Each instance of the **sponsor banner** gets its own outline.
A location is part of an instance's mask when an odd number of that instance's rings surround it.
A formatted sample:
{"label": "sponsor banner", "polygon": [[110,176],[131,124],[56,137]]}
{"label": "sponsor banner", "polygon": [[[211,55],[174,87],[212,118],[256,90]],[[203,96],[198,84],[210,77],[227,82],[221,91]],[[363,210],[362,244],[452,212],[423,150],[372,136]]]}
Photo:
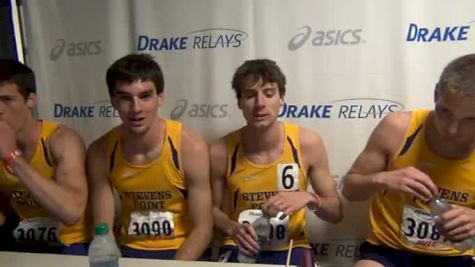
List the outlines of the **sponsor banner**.
{"label": "sponsor banner", "polygon": [[[193,1],[185,0],[143,0],[139,1],[93,0],[44,0],[40,1],[24,1],[25,34],[27,46],[27,61],[37,75],[39,104],[37,110],[40,118],[60,121],[76,129],[88,144],[120,122],[118,114],[110,104],[105,79],[106,70],[113,61],[131,52],[151,54],[161,64],[165,78],[165,102],[158,112],[161,116],[182,121],[209,142],[243,125],[244,121],[230,83],[235,69],[246,60],[257,58],[269,58],[276,61],[287,77],[287,91],[284,104],[279,111],[279,119],[292,122],[321,133],[328,153],[331,172],[341,174],[345,173],[363,148],[370,133],[380,120],[389,113],[433,106],[433,90],[442,69],[448,61],[463,54],[475,52],[474,40],[475,2],[471,0],[452,2],[441,0],[402,1],[380,0],[349,1],[341,0],[330,1],[318,0],[286,1],[263,0],[254,1],[212,0]],[[345,219],[337,225],[326,223],[309,216],[308,225],[314,249],[324,266],[352,266],[351,262],[357,257],[357,247],[368,231],[367,204],[345,202]]]}
{"label": "sponsor banner", "polygon": [[185,50],[201,50],[225,48],[240,48],[249,35],[245,32],[238,29],[214,28],[210,28],[208,29],[199,29],[174,37],[162,37],[146,35],[138,35],[136,50],[140,52],[147,51],[162,51]]}
{"label": "sponsor banner", "polygon": [[282,118],[292,118],[307,119],[311,118],[316,119],[382,119],[387,113],[405,110],[402,103],[393,100],[373,98],[350,98],[348,99],[344,99],[332,101],[327,104],[305,104],[301,105],[285,103],[281,109],[279,115]]}

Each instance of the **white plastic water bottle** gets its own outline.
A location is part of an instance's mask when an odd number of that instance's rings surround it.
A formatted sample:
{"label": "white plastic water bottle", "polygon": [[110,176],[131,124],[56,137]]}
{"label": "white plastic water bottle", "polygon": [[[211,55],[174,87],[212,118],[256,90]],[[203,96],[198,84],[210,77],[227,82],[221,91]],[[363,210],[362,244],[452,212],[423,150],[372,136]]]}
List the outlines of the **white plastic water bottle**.
{"label": "white plastic water bottle", "polygon": [[252,225],[256,233],[258,238],[257,242],[260,248],[258,253],[254,256],[249,256],[242,254],[239,250],[237,260],[242,263],[256,263],[259,253],[268,242],[269,240],[269,234],[271,229],[270,216],[263,208],[262,213],[263,215],[255,220]]}
{"label": "white plastic water bottle", "polygon": [[95,227],[95,234],[89,248],[88,253],[90,267],[118,267],[118,260],[120,256],[120,252],[113,238],[108,234],[109,230],[108,224],[104,223],[98,223]]}
{"label": "white plastic water bottle", "polygon": [[[436,196],[429,201],[429,206],[432,217],[437,221],[439,216],[443,213],[451,209],[452,209],[452,205],[446,200],[442,198]],[[460,251],[464,252],[470,249],[474,249],[475,247],[475,237],[473,237],[464,240],[460,242],[454,243],[455,248]]]}

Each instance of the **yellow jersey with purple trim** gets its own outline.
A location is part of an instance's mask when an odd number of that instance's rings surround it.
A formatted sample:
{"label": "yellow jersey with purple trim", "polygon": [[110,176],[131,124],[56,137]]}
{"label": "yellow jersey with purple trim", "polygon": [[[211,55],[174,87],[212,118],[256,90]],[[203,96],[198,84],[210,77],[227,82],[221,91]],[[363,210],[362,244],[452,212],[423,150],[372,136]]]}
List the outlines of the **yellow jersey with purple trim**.
{"label": "yellow jersey with purple trim", "polygon": [[[452,256],[462,254],[438,232],[433,219],[426,204],[409,194],[383,191],[374,196],[371,200],[370,211],[371,234],[368,240],[371,244],[388,246],[396,249],[442,256]],[[430,111],[426,110],[416,110],[412,112],[410,122],[405,134],[404,140],[397,152],[392,158],[388,166],[388,171],[412,166],[427,174],[439,188],[439,196],[454,204],[471,208],[475,208],[475,153],[464,159],[452,160],[441,157],[432,152],[427,143],[426,137],[427,121]],[[474,249],[465,251],[464,255],[474,255]]]}
{"label": "yellow jersey with purple trim", "polygon": [[[69,226],[64,225],[50,215],[33,197],[17,176],[13,173],[11,169],[0,162],[0,191],[9,197],[11,207],[18,215],[20,220],[19,224],[13,232],[13,235],[17,241],[32,244],[63,245],[67,245],[86,242],[87,237],[83,218],[78,222],[73,225]],[[48,140],[59,126],[58,123],[49,121],[42,121],[41,131],[36,146],[35,152],[29,163],[41,175],[47,179],[54,179],[56,164],[50,152],[48,145]]]}
{"label": "yellow jersey with purple trim", "polygon": [[[262,165],[254,163],[247,159],[243,148],[240,129],[227,135],[227,165],[226,183],[229,196],[230,210],[228,215],[231,220],[243,223],[251,223],[262,215],[261,206],[271,197],[281,191],[291,191],[306,190],[308,182],[307,175],[303,165],[303,159],[300,146],[298,125],[283,122],[285,141],[282,155],[272,163]],[[302,209],[292,215],[284,218],[272,217],[270,221],[272,226],[269,235],[269,244],[263,250],[270,251],[280,251],[288,249],[290,239],[293,239],[293,246],[300,247],[309,247],[309,243],[305,229],[306,220],[305,216],[306,210]],[[229,237],[224,237],[224,245],[236,245]]]}
{"label": "yellow jersey with purple trim", "polygon": [[164,120],[166,127],[161,153],[155,161],[145,165],[134,165],[127,161],[124,156],[118,126],[109,132],[107,138],[107,148],[110,156],[109,169],[109,179],[120,195],[121,203],[121,210],[119,243],[131,248],[145,250],[163,250],[178,249],[184,241],[190,230],[186,199],[187,193],[180,153],[182,124],[176,121]]}

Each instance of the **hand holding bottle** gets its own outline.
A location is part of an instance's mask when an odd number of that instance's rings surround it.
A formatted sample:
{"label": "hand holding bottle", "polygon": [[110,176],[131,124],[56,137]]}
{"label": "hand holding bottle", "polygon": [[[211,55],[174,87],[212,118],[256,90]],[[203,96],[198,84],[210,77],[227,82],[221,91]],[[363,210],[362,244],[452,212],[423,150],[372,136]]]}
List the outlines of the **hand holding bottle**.
{"label": "hand holding bottle", "polygon": [[467,250],[475,248],[475,211],[470,208],[452,205],[445,199],[438,197],[434,197],[429,202],[430,211],[436,222],[439,230],[447,239],[454,243],[454,245],[459,251],[463,252]]}

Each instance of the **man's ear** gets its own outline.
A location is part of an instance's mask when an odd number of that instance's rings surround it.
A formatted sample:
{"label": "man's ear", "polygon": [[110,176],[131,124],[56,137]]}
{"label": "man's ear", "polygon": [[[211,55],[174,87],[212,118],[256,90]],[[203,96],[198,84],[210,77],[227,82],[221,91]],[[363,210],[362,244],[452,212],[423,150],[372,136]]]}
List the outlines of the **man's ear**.
{"label": "man's ear", "polygon": [[438,82],[435,86],[434,91],[434,102],[437,102],[439,98],[440,94],[440,87]]}
{"label": "man's ear", "polygon": [[157,94],[158,102],[158,107],[161,107],[164,101],[165,96],[164,93],[165,92],[162,92]]}
{"label": "man's ear", "polygon": [[34,108],[36,104],[36,100],[37,98],[35,93],[29,93],[29,94],[26,100],[27,107],[30,109]]}

